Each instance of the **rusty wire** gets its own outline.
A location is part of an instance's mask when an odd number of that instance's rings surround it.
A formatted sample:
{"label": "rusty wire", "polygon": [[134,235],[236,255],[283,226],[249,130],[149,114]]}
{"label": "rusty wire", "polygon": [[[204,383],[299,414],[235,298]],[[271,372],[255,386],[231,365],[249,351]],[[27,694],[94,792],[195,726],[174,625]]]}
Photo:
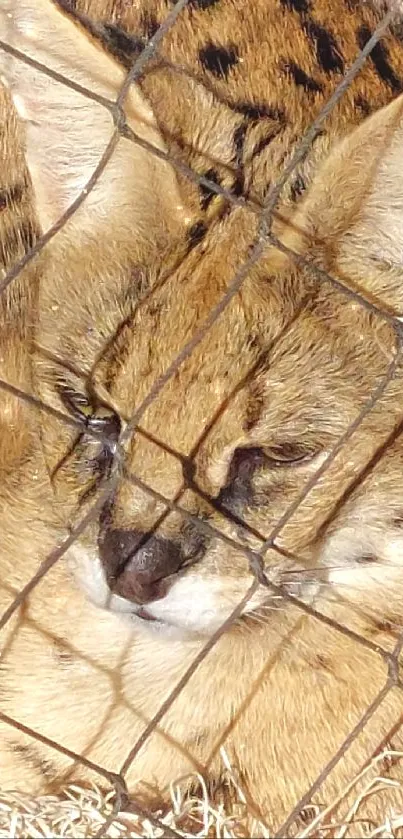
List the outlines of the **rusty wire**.
{"label": "rusty wire", "polygon": [[[56,81],[95,101],[109,111],[112,120],[111,135],[100,160],[82,192],[57,221],[3,277],[0,283],[0,293],[4,293],[25,267],[39,256],[45,247],[64,226],[95,187],[114,151],[120,138],[124,137],[171,164],[194,183],[222,196],[233,207],[247,207],[259,218],[258,230],[247,257],[236,273],[223,296],[165,371],[157,380],[127,422],[112,455],[113,461],[111,471],[98,488],[97,498],[80,521],[72,527],[67,537],[43,561],[36,574],[18,594],[0,618],[1,630],[40,581],[62,557],[79,536],[96,518],[101,508],[113,493],[118,479],[122,476],[165,506],[163,517],[175,510],[200,529],[222,540],[244,554],[250,566],[253,581],[248,592],[224,623],[209,639],[131,748],[118,773],[114,773],[25,726],[17,720],[1,712],[0,720],[61,752],[72,760],[96,772],[109,782],[116,792],[115,807],[99,835],[103,834],[128,796],[124,777],[137,754],[220,637],[242,613],[244,607],[259,585],[264,585],[290,603],[382,657],[389,669],[385,683],[359,721],[315,781],[298,802],[276,835],[285,835],[314,794],[363,729],[392,688],[403,689],[399,674],[398,659],[403,643],[402,634],[391,653],[291,595],[269,580],[264,570],[264,557],[267,549],[282,552],[275,540],[328,468],[378,402],[394,376],[403,351],[403,325],[400,318],[345,285],[282,243],[272,232],[272,222],[278,215],[277,206],[284,188],[300,163],[304,160],[322,126],[394,19],[397,6],[393,4],[294,150],[292,157],[262,203],[254,197],[239,196],[205,176],[198,175],[187,165],[136,135],[126,122],[124,104],[131,83],[141,77],[150,61],[157,55],[158,47],[191,0],[176,0],[166,18],[132,64],[115,101],[108,100],[39,63],[0,39],[0,50],[52,77]],[[284,253],[321,283],[327,283],[358,303],[372,315],[392,327],[395,334],[395,352],[381,379],[375,383],[370,397],[339,439],[324,462],[307,483],[298,498],[289,506],[266,539],[259,536],[260,548],[252,550],[241,541],[229,537],[210,524],[199,520],[179,505],[186,483],[173,500],[166,498],[129,471],[125,463],[124,447],[136,432],[141,434],[141,421],[148,408],[201,342],[241,288],[251,268],[256,264],[269,245]],[[0,389],[22,399],[40,412],[48,412],[63,423],[83,429],[79,421],[51,407],[37,397],[19,390],[0,379]],[[145,808],[132,803],[132,809],[171,836],[178,836]],[[102,440],[102,433],[92,435]],[[177,72],[187,73],[181,66]]]}

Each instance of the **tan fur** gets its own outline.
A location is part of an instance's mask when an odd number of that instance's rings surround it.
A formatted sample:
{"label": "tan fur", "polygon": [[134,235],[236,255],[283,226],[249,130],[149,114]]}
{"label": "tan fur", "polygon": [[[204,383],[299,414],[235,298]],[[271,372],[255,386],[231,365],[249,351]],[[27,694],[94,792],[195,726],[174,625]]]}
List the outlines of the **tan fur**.
{"label": "tan fur", "polygon": [[[288,247],[387,312],[400,315],[403,302],[403,98],[396,96],[403,73],[403,48],[396,34],[382,40],[389,68],[386,79],[370,61],[340,101],[297,174],[306,190],[286,188],[273,226],[285,252],[268,245],[223,313],[145,411],[127,445],[126,475],[121,474],[111,503],[45,577],[3,631],[1,706],[4,713],[113,772],[119,772],[130,748],[204,644],[246,593],[252,581],[243,547],[258,549],[371,397],[397,350],[393,326],[286,256]],[[164,159],[167,150],[202,175],[212,169],[223,185],[261,203],[303,134],[355,56],[360,27],[374,28],[380,16],[368,4],[338,2],[284,3],[242,0],[220,0],[204,10],[194,2],[169,33],[150,69],[128,93],[123,107],[129,128],[163,153],[158,159],[145,147],[122,138],[94,190],[17,281],[34,291],[15,312],[16,358],[23,358],[17,378],[8,353],[2,377],[30,391],[58,411],[66,411],[59,388],[97,395],[98,404],[81,409],[86,416],[118,412],[124,427],[186,343],[202,325],[250,254],[259,223],[255,210],[213,199],[204,210],[196,187]],[[402,525],[401,363],[398,358],[396,377],[284,526],[264,560],[268,580],[373,643],[372,650],[262,587],[193,675],[125,774],[129,790],[149,800],[166,796],[170,782],[194,768],[219,785],[221,744],[241,773],[251,807],[275,830],[310,786],[386,683],[388,665],[375,646],[391,651],[403,618],[401,573]],[[95,502],[88,492],[96,479],[91,463],[102,445],[44,412],[22,411],[14,399],[12,420],[1,435],[2,513],[1,605],[3,610],[37,569],[40,561]],[[18,213],[27,213],[33,233],[50,226],[85,186],[111,135],[111,120],[100,104],[50,79],[41,86],[39,72],[0,52],[0,71],[25,126],[26,156],[36,199],[32,200],[8,93],[4,95],[4,142],[1,148],[3,190],[24,173],[24,191],[15,208],[7,206],[3,223],[17,229]],[[118,95],[125,74],[111,53],[128,62],[128,46],[98,21],[115,21],[138,37],[172,8],[164,1],[130,4],[92,0],[75,3],[94,20],[92,34],[47,0],[4,0],[0,10],[1,39],[109,100]],[[198,562],[171,575],[166,595],[144,605],[159,624],[145,623],[135,602],[115,594],[131,591],[132,564],[107,586],[98,555],[98,543],[113,529],[151,531],[186,547],[190,537],[180,510],[167,508],[161,496],[224,534],[208,538]],[[38,791],[88,773],[67,758],[4,723],[0,780],[3,785]],[[396,687],[387,696],[312,800],[330,803],[384,742],[400,749],[401,692]],[[239,51],[235,62],[219,78],[199,63],[198,54],[208,43]],[[391,785],[389,792],[369,799],[358,815],[370,820],[403,803],[402,791]],[[315,26],[333,34],[335,46],[321,67]],[[237,474],[231,472],[235,450],[249,447]],[[308,455],[298,463],[278,463],[290,450]],[[301,85],[293,63],[312,78]],[[168,60],[193,73],[193,79],[171,68]],[[35,347],[30,365],[29,336],[33,324]],[[6,268],[19,250],[2,257]],[[216,508],[219,497],[231,516]]]}

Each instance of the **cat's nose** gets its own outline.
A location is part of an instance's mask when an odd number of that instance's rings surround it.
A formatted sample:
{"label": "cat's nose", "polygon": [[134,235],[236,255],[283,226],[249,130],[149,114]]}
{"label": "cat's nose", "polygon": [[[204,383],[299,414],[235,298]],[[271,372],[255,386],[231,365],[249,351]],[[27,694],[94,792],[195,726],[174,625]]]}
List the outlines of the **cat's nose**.
{"label": "cat's nose", "polygon": [[169,584],[167,578],[178,571],[183,561],[180,546],[173,541],[157,534],[146,534],[136,530],[112,529],[100,534],[98,542],[99,553],[109,586],[113,592],[135,603],[143,604],[161,598],[166,594]]}

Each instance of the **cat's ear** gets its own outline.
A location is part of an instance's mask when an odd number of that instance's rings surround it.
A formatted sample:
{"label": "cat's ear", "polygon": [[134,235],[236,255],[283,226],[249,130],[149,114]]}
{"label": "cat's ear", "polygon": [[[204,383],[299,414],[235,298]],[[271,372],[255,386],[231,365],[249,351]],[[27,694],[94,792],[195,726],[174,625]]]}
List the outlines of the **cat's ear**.
{"label": "cat's ear", "polygon": [[[0,79],[10,88],[16,109],[26,128],[26,155],[35,193],[38,214],[43,230],[55,223],[85,187],[102,157],[114,132],[112,112],[101,101],[115,102],[125,78],[125,71],[90,35],[87,31],[51,0],[0,0],[0,39],[26,57],[27,61],[0,48]],[[95,231],[107,214],[115,219],[116,225],[130,226],[131,232],[145,230],[158,214],[185,217],[174,171],[169,164],[130,140],[121,137],[96,187],[85,202],[85,214],[80,213],[80,224],[90,223]],[[159,151],[164,151],[164,145],[150,107],[137,87],[131,84],[124,102],[125,117],[129,128]],[[40,69],[37,62],[67,80],[67,84]],[[68,81],[88,91],[88,95],[69,85]]]}
{"label": "cat's ear", "polygon": [[304,203],[294,220],[296,227],[305,231],[306,247],[319,247],[326,255],[326,267],[346,283],[368,291],[383,301],[400,309],[403,304],[403,96],[399,96],[392,103],[373,114],[334,147],[315,179]]}

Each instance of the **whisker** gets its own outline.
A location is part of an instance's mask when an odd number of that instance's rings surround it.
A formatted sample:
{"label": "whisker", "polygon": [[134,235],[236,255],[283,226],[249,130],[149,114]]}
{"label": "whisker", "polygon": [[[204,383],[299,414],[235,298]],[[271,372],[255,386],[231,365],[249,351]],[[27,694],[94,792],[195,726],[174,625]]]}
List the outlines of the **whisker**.
{"label": "whisker", "polygon": [[318,566],[305,569],[301,568],[293,569],[288,569],[284,573],[288,575],[298,576],[321,573],[326,573],[330,571],[345,570],[347,566],[343,565],[339,565],[337,566]]}
{"label": "whisker", "polygon": [[[347,564],[330,566],[318,566],[311,568],[304,569],[299,568],[293,569],[287,569],[284,574],[295,576],[308,576],[311,574],[326,573],[336,571],[342,571],[351,570],[351,569],[364,571],[368,573],[371,567],[379,567],[381,564],[384,569],[391,568],[401,569],[403,564],[403,563],[382,563],[382,560],[377,563],[373,563],[372,565],[358,562],[355,565],[352,559],[351,564]],[[285,577],[281,576],[281,581],[283,581]]]}
{"label": "whisker", "polygon": [[[248,617],[267,621],[267,614],[277,613],[285,611],[285,607],[272,607],[269,605],[263,605],[255,610],[249,613],[247,613]],[[268,613],[266,614],[261,614],[264,612]]]}
{"label": "whisker", "polygon": [[259,625],[260,626],[264,626],[267,624],[267,620],[252,613],[251,612],[248,616],[251,622],[252,622]]}

